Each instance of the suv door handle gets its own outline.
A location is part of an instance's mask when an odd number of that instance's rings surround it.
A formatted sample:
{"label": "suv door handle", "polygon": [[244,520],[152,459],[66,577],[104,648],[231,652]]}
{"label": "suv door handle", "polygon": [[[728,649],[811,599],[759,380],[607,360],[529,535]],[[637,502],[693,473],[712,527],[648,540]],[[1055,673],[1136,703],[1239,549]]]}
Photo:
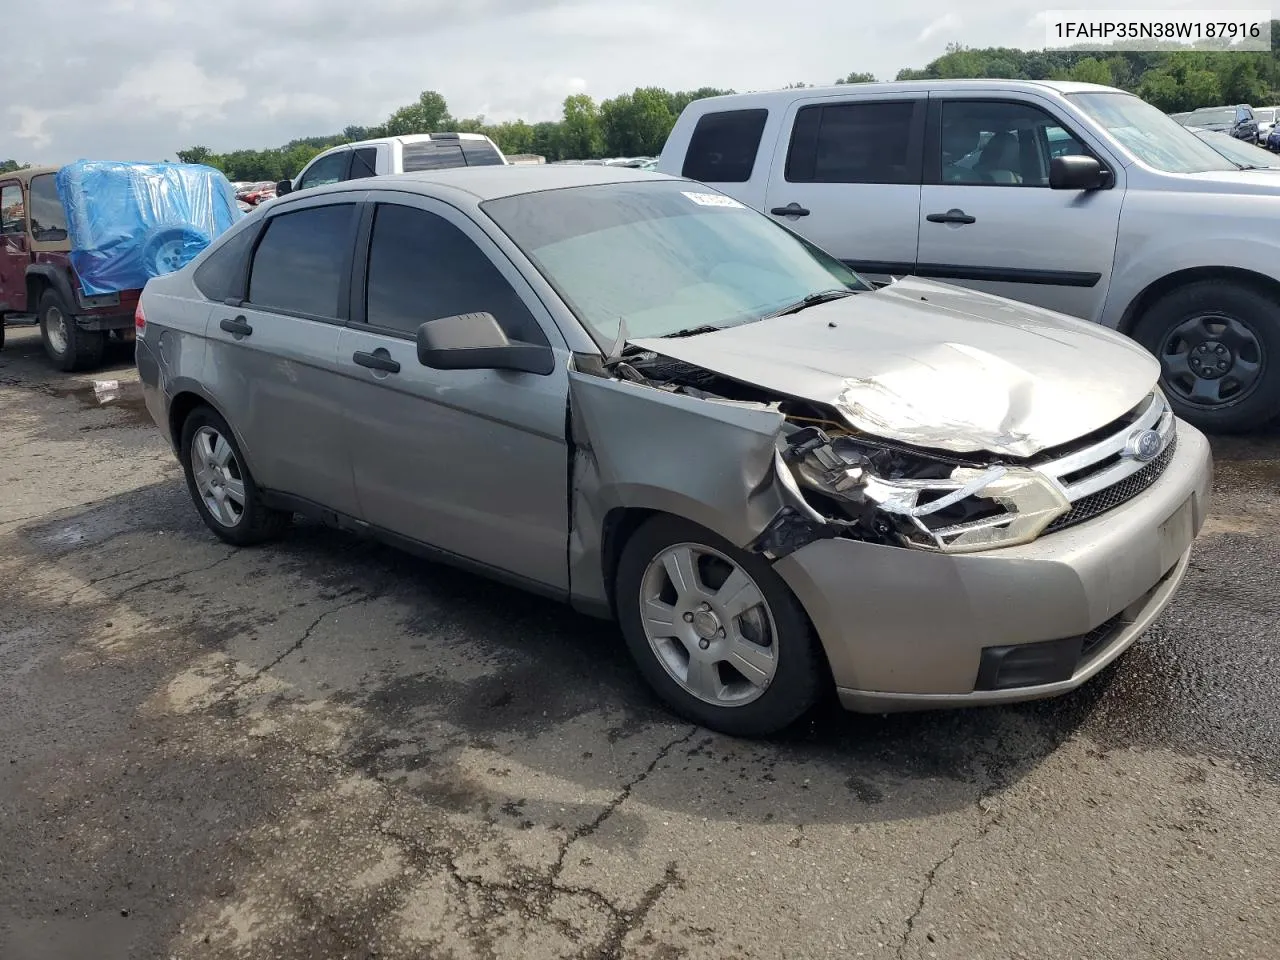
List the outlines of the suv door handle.
{"label": "suv door handle", "polygon": [[222,330],[237,336],[248,336],[252,334],[253,330],[252,326],[247,323],[245,317],[241,315],[231,319],[225,318],[221,320],[219,325]]}
{"label": "suv door handle", "polygon": [[353,361],[357,364],[370,369],[392,373],[399,373],[401,368],[400,363],[384,353],[356,351],[353,355]]}
{"label": "suv door handle", "polygon": [[798,203],[792,202],[786,206],[771,208],[770,213],[775,216],[796,216],[798,217],[807,216],[811,213],[808,209],[801,207]]}
{"label": "suv door handle", "polygon": [[954,208],[944,213],[934,213],[926,216],[927,221],[933,223],[942,223],[971,224],[976,222],[976,218],[967,214],[962,210]]}

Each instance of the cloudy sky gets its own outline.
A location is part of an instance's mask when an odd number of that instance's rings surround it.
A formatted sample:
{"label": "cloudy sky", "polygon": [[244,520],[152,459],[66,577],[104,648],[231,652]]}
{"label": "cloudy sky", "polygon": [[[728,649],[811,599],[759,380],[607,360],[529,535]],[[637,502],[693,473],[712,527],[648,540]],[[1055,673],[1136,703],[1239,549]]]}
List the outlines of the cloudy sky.
{"label": "cloudy sky", "polygon": [[[744,90],[774,88],[790,82],[826,83],[857,69],[889,80],[902,66],[923,66],[953,40],[969,45],[1044,46],[1043,0],[993,0],[963,5],[935,0],[508,0],[50,0],[29,29],[9,37],[0,109],[8,121],[0,130],[0,158],[55,164],[82,157],[137,160],[172,158],[177,149],[199,143],[219,151],[276,146],[294,137],[334,133],[349,124],[372,125],[425,89],[440,90],[455,115],[556,120],[565,95],[583,90],[599,100],[644,84],[684,90],[706,85]],[[1106,7],[1106,0],[1049,0],[1055,8]]]}

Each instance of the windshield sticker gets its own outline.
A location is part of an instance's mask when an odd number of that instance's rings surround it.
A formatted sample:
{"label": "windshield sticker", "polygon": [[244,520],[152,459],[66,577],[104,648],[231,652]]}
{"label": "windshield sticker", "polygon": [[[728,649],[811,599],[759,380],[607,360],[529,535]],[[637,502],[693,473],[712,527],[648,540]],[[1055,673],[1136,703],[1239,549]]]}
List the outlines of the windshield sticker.
{"label": "windshield sticker", "polygon": [[701,192],[681,191],[683,195],[698,205],[704,206],[730,208],[742,208],[743,204],[730,197],[719,194]]}

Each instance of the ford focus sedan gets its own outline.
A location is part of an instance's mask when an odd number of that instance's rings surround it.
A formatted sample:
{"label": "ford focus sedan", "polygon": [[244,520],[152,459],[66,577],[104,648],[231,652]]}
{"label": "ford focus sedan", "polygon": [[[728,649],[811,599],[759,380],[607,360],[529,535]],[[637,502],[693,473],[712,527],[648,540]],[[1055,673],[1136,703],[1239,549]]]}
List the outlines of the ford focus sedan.
{"label": "ford focus sedan", "polygon": [[846,708],[876,712],[992,703],[1061,694],[1082,684],[1126,650],[1168,603],[1182,578],[1208,503],[1212,467],[1204,436],[1174,417],[1157,387],[1158,363],[1133,341],[1094,325],[959,287],[910,278],[875,287],[810,243],[728,197],[686,180],[616,167],[469,168],[362,180],[282,198],[227,232],[191,266],[147,285],[137,315],[137,361],[150,411],[179,456],[196,509],[216,536],[243,546],[279,536],[296,513],[556,597],[585,612],[615,618],[643,677],[672,709],[705,726],[738,735],[764,735],[792,723],[833,685]]}

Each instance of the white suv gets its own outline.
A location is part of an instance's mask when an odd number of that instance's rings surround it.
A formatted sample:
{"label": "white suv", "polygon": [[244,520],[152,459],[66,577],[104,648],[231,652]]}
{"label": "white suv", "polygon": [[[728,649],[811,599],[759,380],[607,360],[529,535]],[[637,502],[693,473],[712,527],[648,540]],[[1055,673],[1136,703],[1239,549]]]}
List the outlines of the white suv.
{"label": "white suv", "polygon": [[282,180],[277,185],[277,194],[282,195],[299,190],[367,177],[442,168],[488,165],[506,165],[505,156],[490,138],[482,134],[441,132],[388,137],[345,144],[320,153],[306,165],[295,180]]}
{"label": "white suv", "polygon": [[694,101],[683,111],[664,148],[657,170],[705,182],[771,215],[873,279],[906,274],[938,278],[1092,320],[1131,335],[1160,357],[1165,391],[1179,414],[1207,430],[1253,430],[1280,414],[1280,183],[1274,172],[1243,170],[1157,109],[1124,91],[1092,84],[999,80],[953,80],[860,84],[728,96]]}

